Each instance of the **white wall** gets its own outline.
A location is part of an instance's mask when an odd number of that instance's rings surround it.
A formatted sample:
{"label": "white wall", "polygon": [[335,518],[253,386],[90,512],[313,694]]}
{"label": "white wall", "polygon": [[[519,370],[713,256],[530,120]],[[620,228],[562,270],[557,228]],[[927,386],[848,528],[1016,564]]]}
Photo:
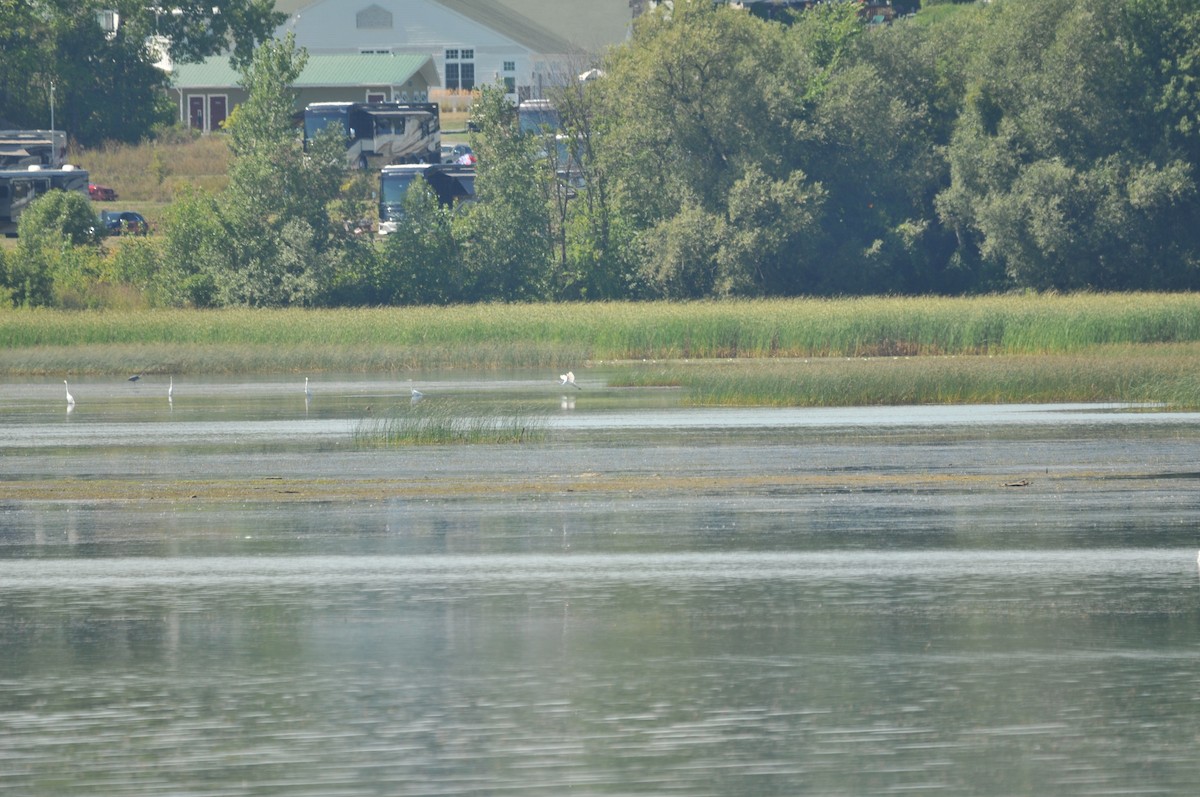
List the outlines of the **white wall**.
{"label": "white wall", "polygon": [[[294,32],[297,45],[307,48],[310,54],[375,50],[432,55],[445,83],[446,49],[474,49],[475,86],[489,84],[506,75],[513,75],[518,85],[536,86],[547,77],[534,75],[535,65],[546,61],[544,57],[486,27],[453,12],[437,3],[426,0],[362,0],[357,3],[344,0],[325,0],[302,9],[285,23],[278,35]],[[391,13],[392,27],[358,27],[358,13],[374,7]],[[505,62],[513,62],[515,69],[511,73],[503,69]]]}

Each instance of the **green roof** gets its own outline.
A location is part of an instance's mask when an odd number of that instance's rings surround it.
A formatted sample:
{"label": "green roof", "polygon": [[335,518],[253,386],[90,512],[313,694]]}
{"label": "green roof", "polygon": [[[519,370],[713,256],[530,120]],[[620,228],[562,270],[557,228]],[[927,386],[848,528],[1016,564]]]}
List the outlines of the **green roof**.
{"label": "green roof", "polygon": [[[427,85],[436,86],[440,83],[431,55],[396,55],[318,54],[309,56],[306,65],[293,85],[293,88],[374,85],[401,85],[418,73],[425,73]],[[178,88],[226,87],[238,85],[241,79],[239,73],[231,68],[226,58],[216,57],[198,64],[175,65],[171,82]]]}

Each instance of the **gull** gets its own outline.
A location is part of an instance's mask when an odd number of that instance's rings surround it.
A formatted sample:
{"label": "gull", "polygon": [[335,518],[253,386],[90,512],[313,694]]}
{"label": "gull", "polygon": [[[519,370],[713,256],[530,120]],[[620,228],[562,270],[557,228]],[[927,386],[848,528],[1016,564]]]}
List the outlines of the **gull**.
{"label": "gull", "polygon": [[68,408],[73,408],[75,405],[75,400],[69,390],[69,385],[67,381],[68,380],[64,380],[64,387],[65,385],[67,404]]}
{"label": "gull", "polygon": [[565,374],[560,375],[560,385],[564,386],[568,384],[578,389],[582,389],[576,383],[574,373],[569,371]]}

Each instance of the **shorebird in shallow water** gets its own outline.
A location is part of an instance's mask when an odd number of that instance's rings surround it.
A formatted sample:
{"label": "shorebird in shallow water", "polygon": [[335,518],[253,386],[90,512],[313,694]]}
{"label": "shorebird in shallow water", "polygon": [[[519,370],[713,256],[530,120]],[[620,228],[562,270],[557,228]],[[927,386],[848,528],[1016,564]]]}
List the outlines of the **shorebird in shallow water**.
{"label": "shorebird in shallow water", "polygon": [[579,385],[576,383],[574,373],[569,371],[565,374],[560,375],[560,385],[563,386],[569,385],[574,387],[577,389],[581,389]]}

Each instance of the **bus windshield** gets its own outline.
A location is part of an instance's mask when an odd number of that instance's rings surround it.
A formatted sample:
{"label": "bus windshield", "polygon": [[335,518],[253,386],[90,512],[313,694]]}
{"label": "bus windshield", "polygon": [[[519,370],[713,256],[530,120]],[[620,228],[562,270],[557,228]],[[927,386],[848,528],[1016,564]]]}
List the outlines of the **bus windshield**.
{"label": "bus windshield", "polygon": [[350,134],[347,110],[343,109],[323,109],[319,110],[307,109],[304,115],[305,140],[315,139],[326,127],[334,126],[342,131],[343,135],[348,138]]}
{"label": "bus windshield", "polygon": [[557,131],[562,124],[558,118],[558,112],[552,108],[521,108],[517,115],[520,120],[522,133],[541,133]]}
{"label": "bus windshield", "polygon": [[387,174],[382,176],[380,190],[380,204],[385,205],[401,205],[408,190],[419,175],[416,171],[397,174]]}

